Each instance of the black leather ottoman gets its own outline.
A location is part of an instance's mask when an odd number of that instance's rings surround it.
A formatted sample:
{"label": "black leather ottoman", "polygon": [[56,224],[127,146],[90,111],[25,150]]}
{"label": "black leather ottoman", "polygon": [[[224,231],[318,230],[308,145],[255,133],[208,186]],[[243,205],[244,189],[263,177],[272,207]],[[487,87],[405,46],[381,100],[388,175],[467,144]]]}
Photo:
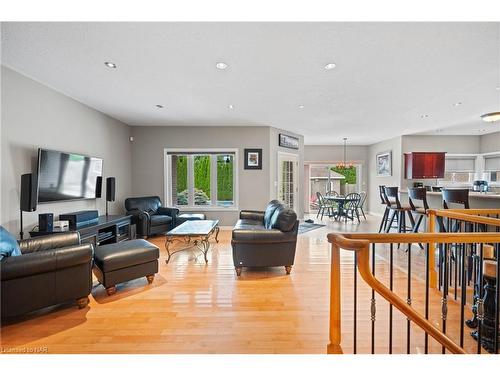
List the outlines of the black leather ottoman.
{"label": "black leather ottoman", "polygon": [[116,284],[117,284],[145,276],[150,284],[154,281],[154,276],[158,271],[158,265],[159,251],[158,247],[143,239],[137,239],[114,244],[99,246],[95,249],[94,256],[94,266],[93,270],[100,283],[105,287],[108,295],[113,295],[116,291]]}
{"label": "black leather ottoman", "polygon": [[177,216],[176,216],[175,220],[175,225],[177,226],[187,221],[196,220],[204,220],[206,219],[206,215],[204,214],[188,213],[184,213]]}

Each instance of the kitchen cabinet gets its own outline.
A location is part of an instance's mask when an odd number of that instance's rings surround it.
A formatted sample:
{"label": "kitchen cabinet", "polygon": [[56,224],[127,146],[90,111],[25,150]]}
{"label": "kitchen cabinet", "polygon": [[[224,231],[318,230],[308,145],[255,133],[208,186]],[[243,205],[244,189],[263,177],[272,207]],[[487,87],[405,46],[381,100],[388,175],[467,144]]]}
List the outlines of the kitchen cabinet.
{"label": "kitchen cabinet", "polygon": [[404,154],[404,165],[405,167],[404,172],[405,179],[426,179],[443,178],[445,170],[445,152],[412,152]]}

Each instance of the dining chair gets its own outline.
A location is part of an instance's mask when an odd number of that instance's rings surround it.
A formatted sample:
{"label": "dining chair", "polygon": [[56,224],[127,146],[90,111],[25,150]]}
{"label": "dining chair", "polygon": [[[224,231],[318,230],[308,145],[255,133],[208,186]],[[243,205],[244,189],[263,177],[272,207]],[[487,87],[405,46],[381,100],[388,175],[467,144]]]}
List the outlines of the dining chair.
{"label": "dining chair", "polygon": [[[359,206],[361,199],[361,198],[360,194],[356,193],[349,193],[345,198],[345,203],[343,209],[343,213],[345,221],[346,223],[348,218],[349,218],[353,221],[354,221],[354,216],[355,214],[358,221],[359,224],[360,222],[359,211]],[[350,217],[349,216],[350,213]]]}
{"label": "dining chair", "polygon": [[327,216],[330,216],[329,217],[334,215],[333,211],[333,207],[334,208],[332,204],[326,200],[320,192],[316,192],[317,200],[319,207],[317,215],[317,219],[321,214],[321,220],[322,220],[325,213],[326,210],[327,212]]}
{"label": "dining chair", "polygon": [[366,220],[366,216],[363,208],[367,198],[367,193],[364,191],[363,191],[358,194],[361,196],[361,197],[358,209],[362,211],[361,212],[365,220]]}

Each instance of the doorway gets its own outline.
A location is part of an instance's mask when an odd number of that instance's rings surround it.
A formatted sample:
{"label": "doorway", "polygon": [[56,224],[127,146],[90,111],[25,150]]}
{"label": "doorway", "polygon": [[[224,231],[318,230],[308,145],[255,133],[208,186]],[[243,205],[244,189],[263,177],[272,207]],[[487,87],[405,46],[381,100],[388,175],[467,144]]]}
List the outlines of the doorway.
{"label": "doorway", "polygon": [[278,152],[278,199],[286,206],[292,209],[296,212],[298,212],[298,180],[299,162],[298,155],[282,152]]}

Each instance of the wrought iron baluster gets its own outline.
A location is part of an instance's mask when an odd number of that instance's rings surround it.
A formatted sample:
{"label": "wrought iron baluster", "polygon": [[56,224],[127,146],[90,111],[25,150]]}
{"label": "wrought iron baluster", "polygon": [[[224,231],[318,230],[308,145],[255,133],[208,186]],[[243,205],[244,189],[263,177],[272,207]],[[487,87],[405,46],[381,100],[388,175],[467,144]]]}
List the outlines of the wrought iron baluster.
{"label": "wrought iron baluster", "polygon": [[[446,322],[448,309],[447,305],[448,287],[448,261],[449,263],[448,255],[448,251],[449,245],[445,243],[444,250],[444,279],[445,281],[443,286],[443,290],[441,302],[441,310],[442,328],[442,332],[446,335]],[[445,352],[445,348],[446,347],[442,346],[442,354],[446,353]]]}
{"label": "wrought iron baluster", "polygon": [[465,267],[465,254],[467,249],[465,244],[461,244],[460,249],[461,256],[460,257],[461,263],[460,261],[461,291],[461,301],[460,306],[461,304],[460,319],[461,319],[460,324],[460,346],[463,347],[464,341],[464,334],[465,314],[466,296],[466,292],[467,286],[465,280],[466,280]]}
{"label": "wrought iron baluster", "polygon": [[[374,289],[372,289],[371,300],[371,310],[370,308],[371,316],[371,353],[375,355],[375,332],[376,310],[376,306],[375,293]],[[375,277],[375,255],[376,245],[374,242],[372,245],[372,273]]]}
{"label": "wrought iron baluster", "polygon": [[[407,285],[407,304],[411,306],[411,270],[412,272],[411,263],[411,246],[409,246],[408,251],[408,264]],[[407,354],[410,354],[410,343],[411,339],[410,330],[410,321],[411,320],[407,319]]]}
{"label": "wrought iron baluster", "polygon": [[[393,306],[394,305],[390,304],[389,309],[389,354],[392,354],[393,340]],[[390,286],[390,290],[393,291],[393,268],[394,264],[393,253],[394,248],[393,243],[390,243],[390,278],[389,282]]]}
{"label": "wrought iron baluster", "polygon": [[354,256],[354,303],[353,301],[354,314],[353,319],[354,317],[353,326],[353,354],[357,354],[357,254],[355,251]]}
{"label": "wrought iron baluster", "polygon": [[[425,287],[425,318],[428,319],[429,317],[429,297],[430,275],[430,256],[431,256],[429,247],[429,243],[427,243],[426,246],[426,260]],[[424,353],[428,355],[428,334],[425,330],[424,343]],[[434,254],[431,255],[434,256]]]}

